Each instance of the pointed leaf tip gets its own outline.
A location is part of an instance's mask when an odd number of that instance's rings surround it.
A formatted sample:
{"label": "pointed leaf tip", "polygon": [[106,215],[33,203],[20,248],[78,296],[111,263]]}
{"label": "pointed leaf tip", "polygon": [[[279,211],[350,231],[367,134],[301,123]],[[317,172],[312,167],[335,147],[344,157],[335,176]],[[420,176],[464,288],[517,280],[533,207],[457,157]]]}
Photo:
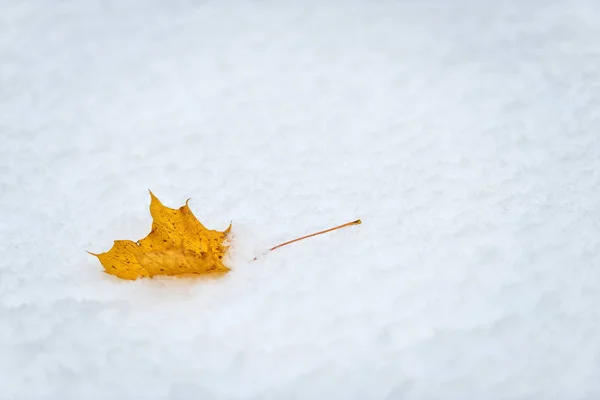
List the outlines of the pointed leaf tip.
{"label": "pointed leaf tip", "polygon": [[149,190],[149,193],[151,197],[151,206],[152,204],[152,203],[156,203],[160,205],[164,205],[163,204],[151,190]]}

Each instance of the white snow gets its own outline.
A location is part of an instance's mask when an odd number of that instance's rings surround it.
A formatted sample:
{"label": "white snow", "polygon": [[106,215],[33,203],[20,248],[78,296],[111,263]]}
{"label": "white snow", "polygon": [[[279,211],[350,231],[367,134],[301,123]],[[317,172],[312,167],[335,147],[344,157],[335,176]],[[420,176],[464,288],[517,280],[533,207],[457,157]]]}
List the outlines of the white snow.
{"label": "white snow", "polygon": [[[600,5],[597,1],[510,0],[499,2],[469,0],[284,2],[264,1],[82,1],[0,0],[0,399],[596,399],[600,397]],[[122,281],[103,273],[98,261],[84,251],[105,252],[115,239],[140,239],[150,228],[148,188],[167,205],[178,208],[189,196],[196,216],[210,228],[223,229],[233,220],[234,246],[226,263],[234,270],[222,280],[197,282],[172,279]],[[287,246],[253,262],[252,257],[283,241],[359,218],[363,224]]]}

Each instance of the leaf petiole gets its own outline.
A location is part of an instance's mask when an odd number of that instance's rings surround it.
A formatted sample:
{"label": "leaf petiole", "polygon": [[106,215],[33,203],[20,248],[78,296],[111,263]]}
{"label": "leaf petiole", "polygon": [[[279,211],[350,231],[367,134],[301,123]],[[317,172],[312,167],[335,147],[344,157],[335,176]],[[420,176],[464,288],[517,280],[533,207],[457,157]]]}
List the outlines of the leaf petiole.
{"label": "leaf petiole", "polygon": [[[363,222],[359,219],[331,228],[317,232],[297,238],[277,245],[269,249],[267,252],[272,251],[279,248],[290,244],[296,242],[312,237],[333,231],[346,227],[353,225],[357,225]],[[257,260],[256,256],[253,261]]]}

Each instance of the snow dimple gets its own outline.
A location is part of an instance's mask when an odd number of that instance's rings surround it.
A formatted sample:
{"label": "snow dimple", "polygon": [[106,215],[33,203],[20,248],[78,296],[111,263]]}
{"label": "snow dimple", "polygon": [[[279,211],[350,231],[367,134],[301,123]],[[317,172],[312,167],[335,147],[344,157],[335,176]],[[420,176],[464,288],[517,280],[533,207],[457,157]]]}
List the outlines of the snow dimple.
{"label": "snow dimple", "polygon": [[[307,4],[274,8],[266,2],[227,8],[214,4],[115,1],[43,6],[25,1],[2,6],[0,44],[0,130],[0,385],[6,398],[192,398],[409,399],[432,398],[585,398],[600,392],[598,379],[600,266],[598,97],[599,5],[593,2],[512,1],[500,8],[465,0],[452,1],[336,4],[330,8]],[[127,283],[110,278],[84,250],[110,247],[113,239],[147,235],[147,187],[165,195],[165,204],[180,204],[192,196],[189,207],[209,227],[233,220],[229,277],[215,281],[157,280]],[[277,243],[360,217],[363,225],[293,244],[250,261]]]}

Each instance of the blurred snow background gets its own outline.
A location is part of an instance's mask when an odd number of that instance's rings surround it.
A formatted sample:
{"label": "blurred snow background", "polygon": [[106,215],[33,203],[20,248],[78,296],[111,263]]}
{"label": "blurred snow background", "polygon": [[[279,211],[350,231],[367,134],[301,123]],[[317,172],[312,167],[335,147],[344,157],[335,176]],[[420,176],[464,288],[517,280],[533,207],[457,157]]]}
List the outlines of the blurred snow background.
{"label": "blurred snow background", "polygon": [[[282,2],[264,1],[0,1],[0,399],[595,399],[600,397],[600,5],[597,1],[511,0],[500,2],[470,0]],[[178,207],[189,197],[196,216],[212,229],[224,229],[233,219],[235,242],[228,263],[234,270],[223,280],[204,282],[165,280],[125,282],[102,273],[100,264],[83,250],[106,251],[115,239],[139,239],[149,231],[149,187],[169,206]],[[251,258],[278,242],[358,218],[363,224],[283,248],[253,263]]]}

